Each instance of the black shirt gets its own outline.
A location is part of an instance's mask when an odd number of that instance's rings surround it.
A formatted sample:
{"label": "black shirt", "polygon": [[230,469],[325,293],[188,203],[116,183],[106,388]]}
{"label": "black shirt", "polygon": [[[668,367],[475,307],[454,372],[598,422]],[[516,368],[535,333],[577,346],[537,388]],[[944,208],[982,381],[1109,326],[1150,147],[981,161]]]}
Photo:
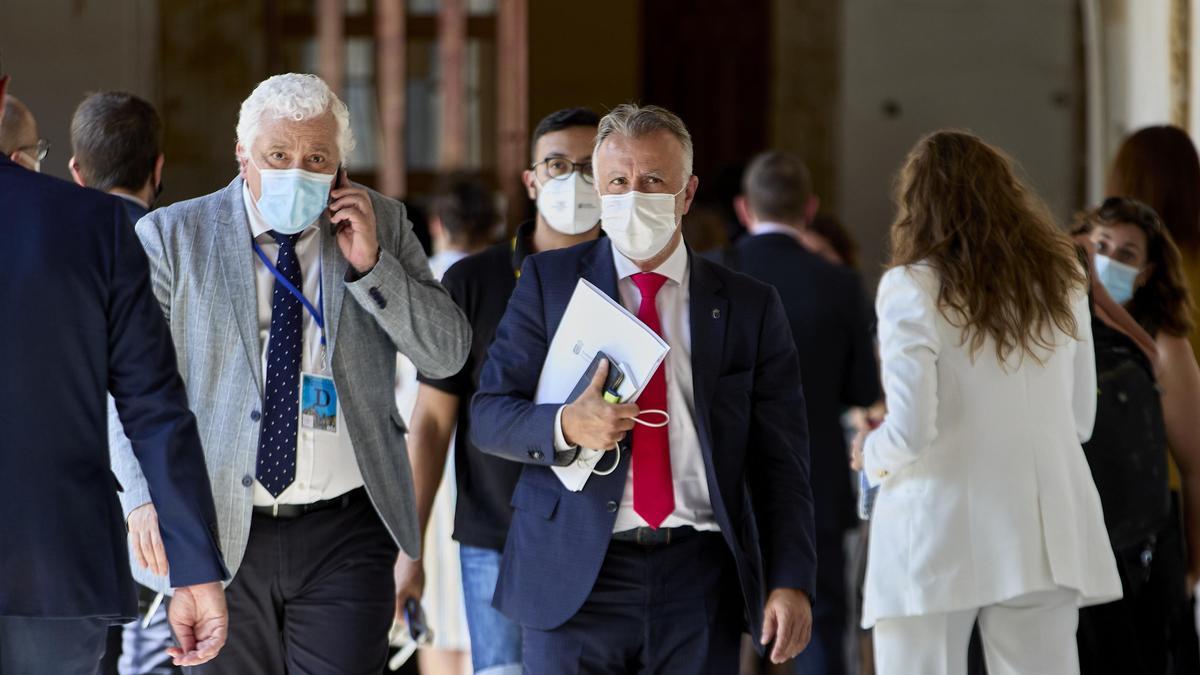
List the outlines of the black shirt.
{"label": "black shirt", "polygon": [[515,237],[459,261],[445,273],[442,283],[465,314],[473,329],[471,350],[467,361],[457,375],[444,379],[418,378],[420,382],[457,396],[459,401],[455,453],[457,496],[453,538],[464,545],[495,550],[503,549],[511,517],[510,499],[524,465],[485,454],[470,442],[470,402],[478,387],[484,360],[506,307],[524,258],[533,252],[534,223],[530,221],[520,226]]}

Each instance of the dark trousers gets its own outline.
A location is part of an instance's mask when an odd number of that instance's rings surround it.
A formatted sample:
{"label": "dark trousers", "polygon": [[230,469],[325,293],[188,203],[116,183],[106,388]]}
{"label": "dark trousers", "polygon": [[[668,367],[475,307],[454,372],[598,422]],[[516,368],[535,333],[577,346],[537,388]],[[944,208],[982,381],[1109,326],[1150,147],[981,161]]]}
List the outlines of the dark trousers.
{"label": "dark trousers", "polygon": [[110,621],[92,618],[63,619],[30,618],[0,616],[0,672],[4,675],[94,675],[99,672],[100,663],[105,651],[106,638]]}
{"label": "dark trousers", "polygon": [[1082,675],[1097,675],[1133,673],[1156,675],[1195,673],[1195,652],[1186,659],[1176,658],[1173,643],[1189,633],[1194,634],[1194,618],[1189,618],[1179,631],[1174,622],[1181,607],[1189,607],[1186,592],[1186,555],[1178,521],[1173,519],[1156,536],[1153,543],[1129,548],[1115,553],[1118,570],[1122,583],[1123,597],[1118,601],[1080,609],[1078,635],[1081,671]]}
{"label": "dark trousers", "polygon": [[793,671],[796,675],[846,675],[845,655],[846,651],[845,637],[848,621],[846,567],[844,547],[845,535],[840,531],[818,530],[816,535],[817,557],[816,596],[818,600],[813,607],[813,630],[810,645],[794,660]]}
{"label": "dark trousers", "polygon": [[563,625],[549,632],[524,628],[523,660],[526,675],[613,675],[630,673],[696,675],[707,673],[726,675],[737,672],[740,642],[743,629],[744,606],[732,558],[720,534],[698,533],[659,547],[644,547],[636,543],[614,542],[610,545],[595,585],[580,611]]}
{"label": "dark trousers", "polygon": [[227,643],[217,658],[207,664],[186,670],[195,675],[326,675],[381,674],[387,657],[387,636],[394,616],[395,600],[393,570],[398,550],[365,494],[343,508],[330,508],[283,521],[255,513],[244,559],[226,593],[230,619]]}

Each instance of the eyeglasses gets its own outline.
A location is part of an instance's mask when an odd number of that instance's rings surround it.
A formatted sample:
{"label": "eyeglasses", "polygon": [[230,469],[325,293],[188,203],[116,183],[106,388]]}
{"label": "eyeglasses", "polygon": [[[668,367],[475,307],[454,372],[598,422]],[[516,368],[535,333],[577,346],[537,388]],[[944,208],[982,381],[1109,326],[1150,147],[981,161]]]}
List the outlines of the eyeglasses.
{"label": "eyeglasses", "polygon": [[588,162],[576,163],[564,157],[549,157],[533,164],[530,168],[549,179],[558,180],[565,179],[575,172],[579,172],[586,183],[590,184],[594,182],[592,163]]}
{"label": "eyeglasses", "polygon": [[17,148],[17,152],[23,152],[35,158],[39,162],[44,161],[50,149],[50,142],[43,138],[38,140],[35,145],[30,145]]}

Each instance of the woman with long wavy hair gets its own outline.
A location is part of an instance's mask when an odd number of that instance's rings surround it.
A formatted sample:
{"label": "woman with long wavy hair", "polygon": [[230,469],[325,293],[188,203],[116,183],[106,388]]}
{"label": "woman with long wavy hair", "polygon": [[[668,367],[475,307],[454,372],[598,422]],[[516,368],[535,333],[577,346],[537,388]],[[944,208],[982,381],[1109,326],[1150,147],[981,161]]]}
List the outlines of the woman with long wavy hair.
{"label": "woman with long wavy hair", "polygon": [[855,443],[854,462],[879,489],[872,520],[863,625],[874,626],[877,672],[931,675],[966,673],[968,636],[978,620],[990,675],[1079,673],[1075,636],[1079,606],[1116,599],[1121,591],[1099,499],[1080,443],[1089,437],[1095,416],[1096,381],[1085,273],[1071,240],[1056,227],[1035,195],[1020,182],[1006,156],[973,135],[942,130],[918,141],[901,171],[898,187],[899,214],[892,228],[892,265],[881,281],[877,302],[883,380],[888,412],[881,426]]}

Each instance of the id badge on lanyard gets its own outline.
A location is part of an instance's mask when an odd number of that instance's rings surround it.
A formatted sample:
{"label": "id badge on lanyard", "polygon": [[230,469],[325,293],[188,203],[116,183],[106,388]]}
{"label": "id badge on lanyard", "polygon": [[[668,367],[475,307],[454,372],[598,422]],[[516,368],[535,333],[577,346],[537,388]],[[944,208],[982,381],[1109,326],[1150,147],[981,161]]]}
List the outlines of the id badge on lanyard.
{"label": "id badge on lanyard", "polygon": [[328,360],[325,326],[323,312],[323,280],[319,277],[319,309],[310,303],[300,290],[278,271],[256,242],[252,242],[253,248],[263,264],[290,293],[298,299],[313,318],[321,333],[319,366],[322,373],[301,372],[299,388],[299,399],[300,403],[299,420],[300,429],[337,434],[338,428],[338,395]]}

